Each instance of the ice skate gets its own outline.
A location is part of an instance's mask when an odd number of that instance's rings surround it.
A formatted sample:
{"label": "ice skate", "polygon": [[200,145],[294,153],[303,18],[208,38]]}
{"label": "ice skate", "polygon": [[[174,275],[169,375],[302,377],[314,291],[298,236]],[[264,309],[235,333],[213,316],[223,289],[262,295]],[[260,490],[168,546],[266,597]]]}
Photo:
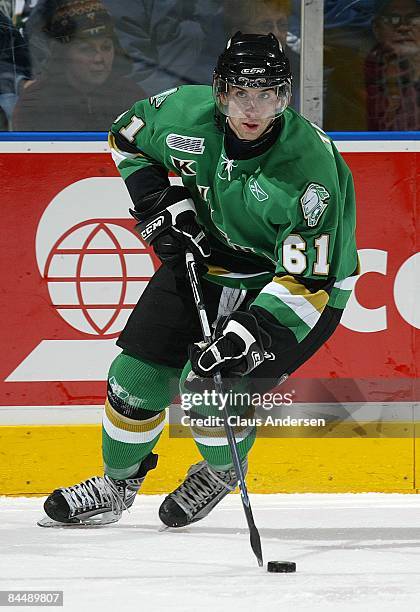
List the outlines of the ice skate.
{"label": "ice skate", "polygon": [[[178,488],[166,497],[159,509],[159,516],[162,522],[168,527],[182,527],[198,521],[208,515],[211,511],[227,494],[235,489],[237,485],[237,479],[234,468],[227,471],[217,470],[209,466],[206,461],[202,461],[190,467],[184,481]],[[246,460],[243,465],[245,474],[247,470]]]}
{"label": "ice skate", "polygon": [[105,475],[104,477],[92,477],[76,485],[57,489],[48,497],[44,503],[45,516],[37,522],[40,527],[99,526],[117,522],[121,518],[123,511],[131,507],[148,471],[156,467],[158,456],[151,453],[142,462],[137,473],[130,478],[118,480]]}

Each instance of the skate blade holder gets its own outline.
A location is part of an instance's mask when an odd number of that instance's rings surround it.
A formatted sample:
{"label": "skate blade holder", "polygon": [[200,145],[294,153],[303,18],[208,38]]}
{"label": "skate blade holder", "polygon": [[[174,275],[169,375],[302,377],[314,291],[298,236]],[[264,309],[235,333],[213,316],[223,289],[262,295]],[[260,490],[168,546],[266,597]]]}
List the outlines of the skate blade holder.
{"label": "skate blade holder", "polygon": [[78,521],[67,523],[60,522],[56,521],[46,515],[36,522],[38,526],[46,528],[63,528],[67,529],[76,528],[96,528],[108,525],[117,522],[119,519],[114,516],[110,517],[104,517],[101,519],[92,517],[86,519],[82,522]]}

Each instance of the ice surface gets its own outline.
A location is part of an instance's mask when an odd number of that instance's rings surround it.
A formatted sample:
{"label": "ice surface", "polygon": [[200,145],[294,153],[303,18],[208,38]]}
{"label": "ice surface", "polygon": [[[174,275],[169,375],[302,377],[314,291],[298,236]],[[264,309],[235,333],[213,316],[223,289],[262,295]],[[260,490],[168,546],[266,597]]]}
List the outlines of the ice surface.
{"label": "ice surface", "polygon": [[[265,566],[259,569],[249,546],[249,539],[239,495],[231,495],[207,518],[188,529],[161,532],[157,511],[162,498],[157,496],[138,497],[134,508],[115,525],[88,529],[42,529],[35,524],[42,512],[42,498],[0,498],[0,590],[25,590],[59,589],[64,591],[64,609],[73,612],[120,611],[200,611],[257,612],[314,610],[319,611],[420,611],[420,496],[391,494],[305,495],[255,495],[251,497],[256,522],[262,538]],[[297,574],[269,574],[266,570],[267,560],[291,560],[297,563]]]}

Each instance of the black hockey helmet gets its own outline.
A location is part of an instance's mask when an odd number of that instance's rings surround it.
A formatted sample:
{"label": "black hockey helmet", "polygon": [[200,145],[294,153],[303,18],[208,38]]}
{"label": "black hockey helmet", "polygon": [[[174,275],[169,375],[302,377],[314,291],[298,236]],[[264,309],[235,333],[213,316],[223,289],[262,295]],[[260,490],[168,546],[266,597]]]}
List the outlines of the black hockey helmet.
{"label": "black hockey helmet", "polygon": [[273,117],[280,116],[290,102],[292,78],[289,61],[283,51],[281,44],[273,34],[242,34],[239,30],[228,42],[226,47],[218,59],[213,78],[213,92],[218,109],[226,116],[232,116],[227,101],[227,95],[229,91],[229,86],[244,88],[274,88],[279,101],[273,112]]}

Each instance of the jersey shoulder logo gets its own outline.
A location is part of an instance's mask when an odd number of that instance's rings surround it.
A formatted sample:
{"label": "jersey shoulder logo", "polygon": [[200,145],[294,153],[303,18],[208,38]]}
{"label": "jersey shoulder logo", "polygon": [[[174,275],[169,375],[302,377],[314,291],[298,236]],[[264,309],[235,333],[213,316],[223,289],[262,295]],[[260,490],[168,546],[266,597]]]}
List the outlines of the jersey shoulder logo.
{"label": "jersey shoulder logo", "polygon": [[194,160],[185,160],[177,158],[170,155],[172,163],[175,167],[178,172],[187,176],[191,176],[196,175],[196,171],[193,169],[193,165],[197,162]]}
{"label": "jersey shoulder logo", "polygon": [[256,199],[261,202],[267,200],[269,197],[267,193],[260,186],[255,178],[252,178],[249,182],[249,187],[251,192]]}
{"label": "jersey shoulder logo", "polygon": [[167,146],[173,149],[184,152],[189,152],[197,154],[203,154],[205,149],[204,142],[204,138],[186,136],[172,133],[167,136],[166,141]]}
{"label": "jersey shoulder logo", "polygon": [[314,183],[310,183],[306,189],[303,195],[300,199],[304,217],[307,223],[308,227],[315,227],[317,224],[321,216],[327,207],[330,194],[324,186]]}
{"label": "jersey shoulder logo", "polygon": [[161,108],[160,107],[167,98],[178,90],[178,87],[176,87],[162,92],[149,98],[149,103],[150,101],[151,106],[153,106],[157,109]]}

